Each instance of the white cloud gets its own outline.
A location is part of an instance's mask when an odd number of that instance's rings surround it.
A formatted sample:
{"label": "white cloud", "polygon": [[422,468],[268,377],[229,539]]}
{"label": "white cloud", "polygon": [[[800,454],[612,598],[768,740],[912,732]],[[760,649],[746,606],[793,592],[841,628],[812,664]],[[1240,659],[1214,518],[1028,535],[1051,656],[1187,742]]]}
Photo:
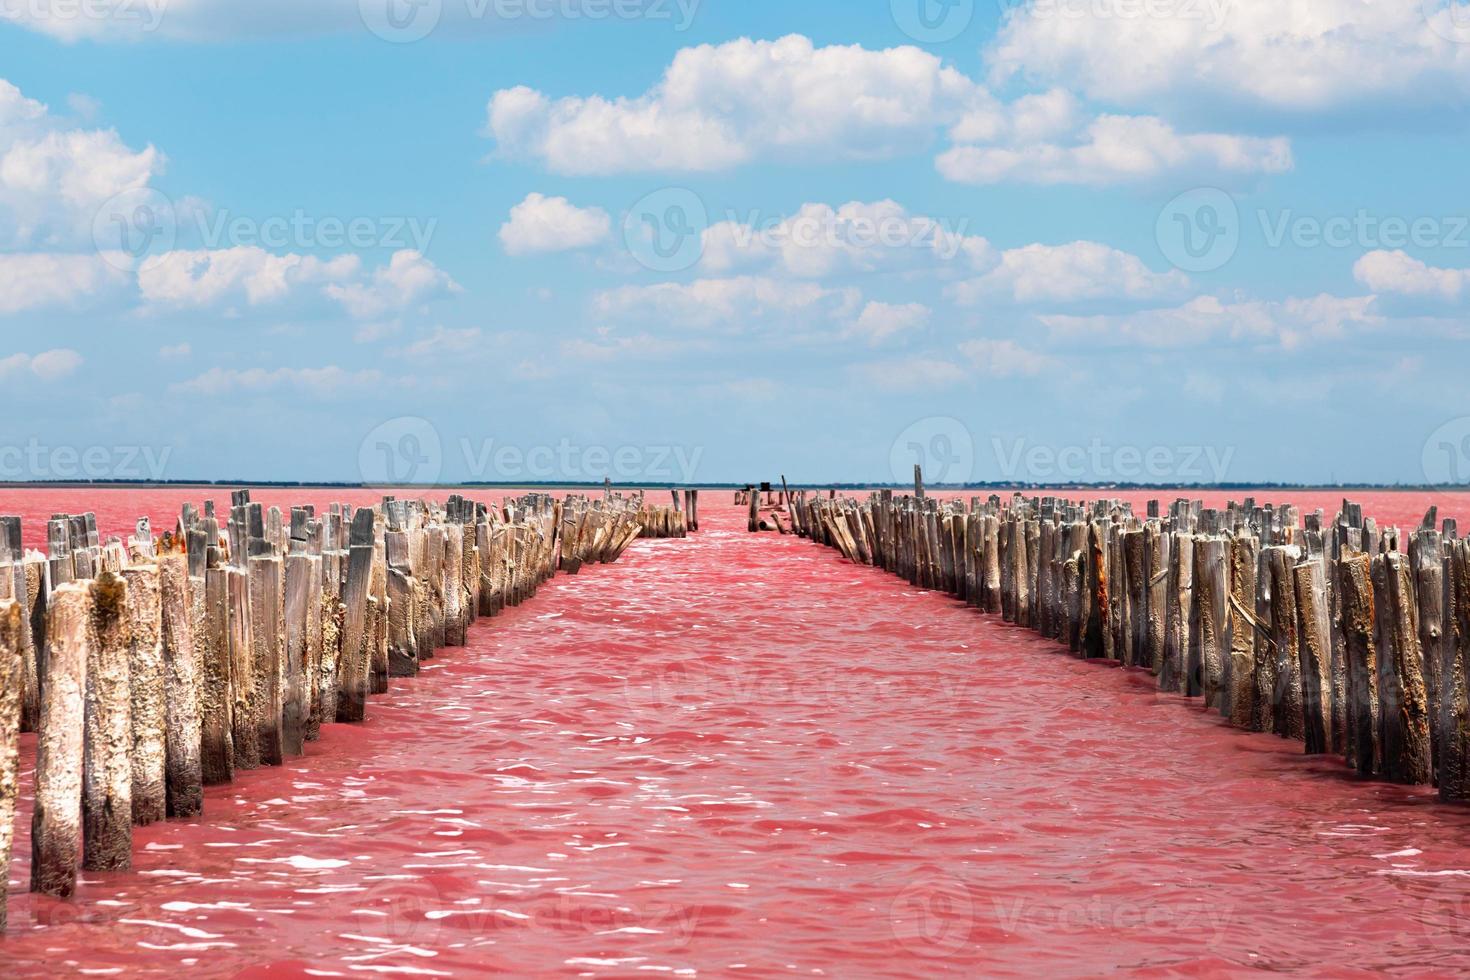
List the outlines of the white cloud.
{"label": "white cloud", "polygon": [[1314,111],[1355,106],[1365,101],[1396,101],[1414,109],[1436,100],[1462,102],[1470,92],[1470,49],[1449,39],[1470,40],[1466,3],[1435,0],[1256,0],[1157,0],[1146,16],[1137,0],[1091,0],[1083,5],[1064,0],[1045,0],[1014,6],[986,55],[997,78],[1019,76],[1081,90],[1092,97],[1128,107],[1174,101],[1181,105],[1222,100],[1292,111]]}
{"label": "white cloud", "polygon": [[158,353],[160,358],[167,359],[181,359],[188,358],[192,353],[192,347],[187,341],[176,345],[167,345],[160,348]]}
{"label": "white cloud", "polygon": [[[976,81],[915,46],[872,51],[857,45],[818,47],[805,36],[792,35],[773,41],[740,40],[680,50],[658,84],[638,97],[575,96],[555,99],[525,86],[495,92],[488,106],[488,130],[504,155],[538,161],[555,173],[585,175],[722,171],[758,159],[872,159],[926,152],[944,131],[964,146],[943,156],[941,170],[956,180],[1034,179],[1027,162],[1047,157],[1047,179],[1095,184],[1132,180],[1203,165],[1208,174],[1272,172],[1290,168],[1290,151],[1283,140],[1252,140],[1216,134],[1184,135],[1155,120],[1104,116],[1091,124],[1073,98],[1060,90],[1028,96],[1004,105]],[[1146,139],[1147,147],[1124,145]]]}
{"label": "white cloud", "polygon": [[7,215],[12,229],[0,239],[0,244],[49,247],[92,242],[96,217],[104,204],[120,193],[143,189],[164,167],[164,156],[151,146],[137,152],[126,145],[115,131],[70,129],[50,114],[45,104],[27,98],[11,83],[0,78],[0,215]]}
{"label": "white cloud", "polygon": [[1433,267],[1400,251],[1373,251],[1364,255],[1355,263],[1353,271],[1356,281],[1376,292],[1450,300],[1460,299],[1470,284],[1470,269],[1457,269]]}
{"label": "white cloud", "polygon": [[84,359],[76,350],[62,348],[49,350],[33,355],[18,353],[0,358],[0,380],[9,380],[28,374],[43,381],[51,382],[70,376],[80,367]]}
{"label": "white cloud", "polygon": [[105,295],[125,290],[130,278],[117,267],[99,256],[31,253],[0,253],[0,316],[40,309],[83,309]]}
{"label": "white cloud", "polygon": [[979,373],[994,378],[1029,377],[1038,375],[1050,369],[1054,363],[1049,356],[1024,348],[1010,340],[979,339],[962,343],[959,348],[961,353]]}
{"label": "white cloud", "polygon": [[977,88],[970,79],[915,46],[873,51],[855,45],[817,48],[808,37],[793,35],[774,41],[741,40],[681,49],[657,86],[637,98],[572,97],[553,100],[526,87],[497,91],[489,105],[489,130],[505,153],[540,159],[554,172],[572,174],[721,170],[740,164],[765,151],[790,156],[819,150],[851,158],[883,157],[929,143],[937,126],[956,115]]}
{"label": "white cloud", "polygon": [[1294,167],[1290,142],[1283,138],[1258,138],[1215,133],[1183,134],[1156,117],[1103,115],[1087,124],[1070,143],[1032,142],[993,146],[957,146],[938,156],[937,170],[950,181],[971,184],[988,184],[1011,180],[1041,184],[1069,183],[1099,185],[1142,181],[1170,174],[1187,174],[1199,180],[1288,172]]}
{"label": "white cloud", "polygon": [[975,271],[994,263],[994,251],[986,239],[965,234],[969,219],[948,221],[912,214],[891,199],[868,203],[853,201],[836,208],[820,203],[805,203],[792,215],[765,221],[754,215],[742,220],[725,220],[703,231],[702,267],[720,273],[742,268],[772,265],[793,276],[815,278],[844,273],[869,273],[952,264],[964,271]]}
{"label": "white cloud", "polygon": [[404,356],[419,359],[442,358],[460,358],[484,349],[486,344],[479,328],[452,329],[437,326],[427,335],[404,348],[401,352]]}
{"label": "white cloud", "polygon": [[360,272],[360,260],[355,256],[344,256],[327,261],[297,254],[275,255],[253,245],[218,250],[176,250],[148,259],[138,270],[139,286],[145,303],[154,307],[193,308],[240,303],[253,307],[282,301],[304,288],[316,288],[330,282],[352,278]]}
{"label": "white cloud", "polygon": [[238,392],[257,392],[288,388],[315,395],[326,396],[351,388],[360,389],[362,394],[384,384],[383,372],[375,370],[351,371],[338,366],[329,365],[321,368],[229,369],[215,367],[189,380],[172,385],[171,390],[180,393],[212,396]]}
{"label": "white cloud", "polygon": [[326,287],[325,293],[338,302],[354,317],[360,319],[374,319],[395,311],[401,311],[430,300],[461,292],[461,288],[453,279],[420,253],[413,250],[400,250],[393,255],[388,265],[375,270],[370,281],[341,285],[335,283]]}
{"label": "white cloud", "polygon": [[1339,297],[1323,294],[1315,297],[1268,301],[1227,302],[1213,296],[1200,296],[1181,306],[1123,315],[1046,315],[1038,318],[1051,332],[1054,340],[1137,345],[1154,348],[1186,348],[1224,340],[1254,343],[1273,343],[1285,348],[1295,348],[1308,339],[1338,339],[1354,329],[1374,328],[1385,321],[1374,309],[1374,297]]}
{"label": "white cloud", "polygon": [[1091,300],[1114,299],[1136,301],[1182,296],[1190,283],[1187,276],[1175,269],[1161,274],[1152,271],[1136,256],[1095,242],[1082,241],[1056,246],[1035,244],[1005,251],[994,269],[982,276],[953,285],[949,291],[957,303],[977,304],[994,297],[1027,304],[1057,304]]}
{"label": "white cloud", "polygon": [[851,336],[859,337],[871,345],[876,345],[896,335],[917,331],[929,323],[933,310],[919,302],[897,305],[874,301],[867,304],[847,332]]}
{"label": "white cloud", "polygon": [[701,279],[687,284],[667,283],[645,286],[625,286],[597,293],[593,300],[594,311],[601,317],[645,321],[658,320],[671,325],[710,331],[745,333],[777,325],[791,326],[799,332],[811,332],[812,328],[855,315],[861,298],[857,289],[832,289],[813,283],[784,281],[750,276],[725,279]]}
{"label": "white cloud", "polygon": [[573,205],[564,197],[547,197],[539,193],[531,193],[519,204],[512,208],[509,220],[500,228],[499,237],[506,252],[512,255],[554,252],[584,248],[599,244],[607,239],[611,232],[611,217],[601,208],[581,208]]}

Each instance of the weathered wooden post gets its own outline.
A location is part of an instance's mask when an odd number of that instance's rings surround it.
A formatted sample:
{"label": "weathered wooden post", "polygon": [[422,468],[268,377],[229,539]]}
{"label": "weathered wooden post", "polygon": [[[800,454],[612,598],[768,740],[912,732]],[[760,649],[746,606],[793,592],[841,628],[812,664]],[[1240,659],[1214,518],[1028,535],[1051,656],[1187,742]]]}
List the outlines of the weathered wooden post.
{"label": "weathered wooden post", "polygon": [[1227,539],[1212,536],[1197,540],[1195,549],[1196,563],[1195,571],[1199,630],[1199,684],[1206,706],[1217,709],[1228,709],[1226,702],[1228,695],[1224,685],[1225,662],[1230,650],[1230,640],[1228,635]]}
{"label": "weathered wooden post", "polygon": [[1332,750],[1331,671],[1329,612],[1327,601],[1325,566],[1321,558],[1311,558],[1294,568],[1296,595],[1305,751],[1307,755],[1326,754]]}
{"label": "weathered wooden post", "polygon": [[231,782],[234,770],[233,721],[233,696],[231,678],[229,571],[225,567],[206,568],[204,583],[205,618],[203,662],[204,668],[201,690],[201,771],[204,785],[216,785]]}
{"label": "weathered wooden post", "polygon": [[1470,799],[1470,693],[1467,689],[1467,668],[1470,664],[1470,542],[1452,539],[1449,543],[1446,565],[1446,603],[1448,628],[1441,647],[1441,698],[1439,708],[1441,738],[1439,764],[1440,795],[1443,799],[1457,801]]}
{"label": "weathered wooden post", "polygon": [[[23,604],[18,601],[0,602],[0,880],[7,881],[12,856],[16,811],[18,799],[19,740],[22,717],[23,683],[26,673],[23,633],[26,625]],[[7,928],[6,904],[0,892],[0,936]]]}
{"label": "weathered wooden post", "polygon": [[1349,762],[1362,776],[1375,776],[1380,768],[1377,633],[1375,626],[1375,595],[1372,568],[1373,558],[1365,554],[1344,556],[1338,567],[1347,669],[1347,720],[1353,730],[1348,742],[1353,754]]}
{"label": "weathered wooden post", "polygon": [[131,801],[134,825],[144,826],[166,818],[166,797],[165,672],[159,566],[150,561],[124,569],[123,576],[126,586],[127,622],[130,645],[129,669],[133,736]]}
{"label": "weathered wooden post", "polygon": [[95,871],[120,871],[131,867],[132,833],[132,728],[129,666],[131,640],[127,626],[126,585],[121,577],[106,571],[90,583],[92,617],[86,690],[83,784],[83,819],[84,869]]}
{"label": "weathered wooden post", "polygon": [[310,706],[308,650],[310,631],[310,609],[320,607],[320,594],[313,594],[311,589],[318,576],[314,575],[312,565],[321,561],[303,552],[286,557],[285,606],[285,650],[282,734],[284,754],[294,756],[304,755]]}
{"label": "weathered wooden post", "polygon": [[1284,545],[1270,548],[1266,552],[1269,565],[1273,637],[1275,657],[1274,709],[1274,731],[1283,737],[1305,741],[1304,719],[1302,707],[1302,682],[1298,647],[1299,643],[1296,592],[1292,570],[1300,557],[1300,549],[1295,546]]}
{"label": "weathered wooden post", "polygon": [[1441,674],[1445,633],[1445,601],[1444,548],[1441,535],[1431,528],[1418,531],[1410,538],[1410,559],[1417,603],[1417,621],[1422,656],[1431,738],[1431,759],[1436,767],[1440,756],[1440,713],[1437,709],[1441,702],[1441,692],[1444,682]]}
{"label": "weathered wooden post", "polygon": [[172,817],[186,818],[199,815],[203,805],[199,692],[193,641],[191,603],[188,592],[190,585],[187,556],[180,554],[170,554],[159,557],[162,630],[165,666],[166,792],[167,815]]}
{"label": "weathered wooden post", "polygon": [[1375,567],[1382,562],[1382,589],[1377,607],[1384,642],[1380,645],[1378,668],[1383,779],[1404,784],[1428,784],[1432,778],[1427,699],[1424,687],[1412,573],[1405,556],[1397,552],[1390,552],[1375,559]]}
{"label": "weathered wooden post", "polygon": [[1172,553],[1170,557],[1169,598],[1166,614],[1164,662],[1159,681],[1161,690],[1176,693],[1186,693],[1189,652],[1193,645],[1191,633],[1194,616],[1193,580],[1195,540],[1193,535],[1182,532],[1175,535]]}
{"label": "weathered wooden post", "polygon": [[[342,637],[341,667],[342,683],[338,706],[337,721],[350,723],[364,721],[371,682],[371,654],[368,641],[368,600],[372,582],[375,540],[375,514],[365,507],[357,512],[352,523],[348,567],[343,599],[345,609]],[[442,548],[437,560],[442,564]]]}
{"label": "weathered wooden post", "polygon": [[91,595],[86,583],[61,585],[51,594],[47,617],[47,648],[44,663],[43,699],[38,737],[32,836],[31,891],[67,899],[74,893],[81,849],[85,694],[91,632]]}

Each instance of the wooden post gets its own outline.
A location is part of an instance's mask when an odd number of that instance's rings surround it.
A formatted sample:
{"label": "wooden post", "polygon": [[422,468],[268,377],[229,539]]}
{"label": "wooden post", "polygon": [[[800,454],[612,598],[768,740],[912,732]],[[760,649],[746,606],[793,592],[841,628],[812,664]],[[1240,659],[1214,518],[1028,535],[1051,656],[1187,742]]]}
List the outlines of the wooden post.
{"label": "wooden post", "polygon": [[1348,741],[1353,753],[1348,762],[1363,776],[1376,776],[1380,766],[1377,644],[1375,625],[1375,600],[1371,556],[1364,554],[1343,557],[1338,567],[1347,668],[1347,720],[1353,731]]}
{"label": "wooden post", "polygon": [[1441,672],[1439,785],[1441,799],[1457,801],[1470,799],[1470,693],[1467,689],[1467,667],[1470,663],[1470,541],[1450,540],[1446,565],[1446,607],[1448,614],[1448,629],[1441,647]]}
{"label": "wooden post", "polygon": [[1228,693],[1224,684],[1224,667],[1230,648],[1228,632],[1227,539],[1212,536],[1196,541],[1196,579],[1199,631],[1199,686],[1206,705],[1229,714]]}
{"label": "wooden post", "polygon": [[1423,680],[1412,572],[1405,555],[1391,551],[1375,560],[1383,563],[1382,582],[1387,586],[1379,597],[1378,610],[1384,642],[1379,649],[1380,734],[1382,750],[1382,777],[1389,781],[1407,784],[1428,784],[1432,778],[1427,700]]}
{"label": "wooden post", "polygon": [[[23,682],[26,670],[23,635],[26,624],[23,604],[18,601],[0,602],[0,880],[7,881],[12,855],[16,811],[18,799],[19,741],[22,718]],[[6,903],[0,893],[0,937],[5,933],[7,926]]]}
{"label": "wooden post", "polygon": [[1259,557],[1258,541],[1253,535],[1241,534],[1233,538],[1230,544],[1230,618],[1231,628],[1230,663],[1230,717],[1233,724],[1244,729],[1255,730],[1259,719],[1256,662],[1257,633],[1255,611]]}
{"label": "wooden post", "polygon": [[1329,614],[1325,569],[1322,558],[1312,558],[1296,566],[1294,570],[1298,627],[1305,751],[1308,755],[1325,754],[1332,750],[1331,665]]}
{"label": "wooden post", "polygon": [[1302,681],[1300,669],[1298,627],[1295,585],[1292,570],[1300,556],[1300,549],[1294,546],[1276,546],[1268,549],[1273,636],[1275,652],[1274,715],[1274,731],[1282,737],[1305,741],[1304,717],[1302,707]]}
{"label": "wooden post", "polygon": [[124,569],[130,654],[129,660],[132,726],[133,730],[131,802],[134,825],[143,826],[165,819],[167,795],[165,777],[166,747],[165,724],[165,673],[159,567],[150,562]]}
{"label": "wooden post", "polygon": [[[1444,653],[1445,631],[1445,598],[1444,549],[1441,536],[1431,523],[1429,529],[1416,532],[1410,538],[1410,559],[1417,603],[1418,631],[1421,649],[1431,738],[1431,760],[1436,767],[1440,756],[1440,705],[1444,680],[1441,674]],[[1425,520],[1432,520],[1434,511],[1431,507],[1431,515]]]}
{"label": "wooden post", "polygon": [[90,583],[92,617],[86,692],[83,786],[84,869],[94,871],[121,871],[131,867],[132,833],[132,728],[129,674],[130,640],[127,629],[126,586],[121,577],[105,572]]}
{"label": "wooden post", "polygon": [[311,593],[312,586],[317,577],[313,572],[313,564],[319,564],[321,559],[302,553],[286,557],[285,608],[284,612],[286,638],[285,653],[282,733],[284,754],[294,756],[304,755],[310,700],[308,670],[308,638],[310,634],[310,609],[320,607],[320,595]]}
{"label": "wooden post", "polygon": [[230,680],[232,695],[231,717],[234,767],[245,771],[261,766],[261,757],[257,693],[255,687],[255,650],[254,627],[250,598],[250,577],[247,566],[243,563],[228,570]]}
{"label": "wooden post", "polygon": [[187,555],[169,554],[159,558],[165,669],[166,786],[167,813],[169,817],[186,818],[202,813],[203,796],[199,691],[194,650]]}
{"label": "wooden post", "polygon": [[[375,519],[372,510],[362,509],[357,512],[352,525],[349,563],[343,598],[345,609],[342,637],[342,687],[339,699],[337,721],[352,723],[364,721],[371,682],[371,654],[368,641],[368,605],[374,561]],[[438,560],[442,563],[442,553]]]}
{"label": "wooden post", "polygon": [[38,738],[32,834],[31,891],[68,899],[74,892],[81,848],[85,693],[91,629],[91,596],[86,584],[60,585],[50,597],[42,707]]}
{"label": "wooden post", "polygon": [[1179,532],[1175,537],[1170,567],[1169,600],[1166,622],[1164,668],[1160,675],[1160,689],[1168,692],[1187,693],[1189,652],[1193,645],[1191,634],[1194,615],[1193,580],[1195,541],[1193,535]]}
{"label": "wooden post", "polygon": [[[1146,637],[1146,666],[1156,675],[1162,674],[1165,656],[1169,594],[1171,537],[1163,532],[1161,524],[1155,520],[1146,525],[1145,549],[1147,554]],[[1157,511],[1157,500],[1153,507]]]}
{"label": "wooden post", "polygon": [[201,769],[204,785],[228,784],[233,778],[234,762],[233,730],[233,697],[231,682],[229,572],[225,567],[206,568],[204,583],[205,615],[203,662],[204,666],[201,690]]}

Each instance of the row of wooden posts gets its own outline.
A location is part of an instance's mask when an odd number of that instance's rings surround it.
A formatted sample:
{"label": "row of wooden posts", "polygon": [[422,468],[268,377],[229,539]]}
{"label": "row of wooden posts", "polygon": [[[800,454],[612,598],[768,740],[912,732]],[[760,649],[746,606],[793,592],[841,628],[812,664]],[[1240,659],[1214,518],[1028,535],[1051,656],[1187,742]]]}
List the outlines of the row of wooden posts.
{"label": "row of wooden posts", "polygon": [[18,793],[19,733],[36,732],[35,804],[32,825],[31,890],[65,899],[73,894],[79,869],[113,872],[131,867],[132,827],[201,813],[204,786],[229,782],[236,771],[279,764],[319,736],[322,723],[363,721],[369,695],[386,692],[391,677],[411,676],[442,647],[464,646],[470,623],[527,599],[559,569],[574,575],[586,564],[616,562],[638,537],[683,537],[697,515],[695,492],[670,509],[608,492],[600,500],[532,494],[505,501],[497,509],[453,495],[442,505],[386,497],[373,508],[264,508],[239,490],[227,514],[186,504],[174,530],[156,540],[146,518],[127,541],[100,538],[94,514],[57,516],[48,523],[48,553],[23,550],[19,517],[0,517],[0,884],[9,868]]}
{"label": "row of wooden posts", "polygon": [[1303,516],[1294,505],[1258,505],[1252,498],[1218,511],[1187,500],[1176,501],[1165,515],[1155,500],[1142,518],[1120,501],[1077,503],[1051,497],[948,501],[884,490],[862,500],[801,492],[787,498],[794,532],[840,550],[850,561],[879,567],[1057,640],[1077,656],[1109,659],[1154,673],[1162,690],[1197,698],[1239,727],[1304,742],[1307,754],[1337,754],[1362,775],[1404,784],[1437,785],[1443,800],[1470,800],[1470,697],[1466,691],[1470,659],[1470,540],[1460,539],[1452,518],[1438,528],[1436,508],[1408,536],[1364,516],[1360,505],[1347,501],[1330,523],[1321,511]]}

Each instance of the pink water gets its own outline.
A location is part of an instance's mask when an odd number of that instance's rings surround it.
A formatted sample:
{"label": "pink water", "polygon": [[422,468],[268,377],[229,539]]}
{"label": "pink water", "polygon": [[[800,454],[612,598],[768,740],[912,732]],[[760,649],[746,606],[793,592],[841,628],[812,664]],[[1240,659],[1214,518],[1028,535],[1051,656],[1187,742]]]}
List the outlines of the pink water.
{"label": "pink water", "polygon": [[[744,511],[712,491],[702,503],[705,531],[693,540],[638,542],[619,565],[556,578],[533,601],[473,628],[469,648],[450,651],[373,703],[365,726],[330,726],[305,757],[209,791],[204,819],[138,830],[134,872],[87,876],[74,904],[26,895],[28,807],[10,874],[11,937],[0,941],[0,975],[271,976],[321,975],[766,976],[1088,975],[1111,969],[1151,975],[1233,975],[1257,968],[1336,976],[1461,974],[1470,969],[1470,809],[1441,806],[1429,791],[1359,781],[1333,760],[1304,760],[1297,744],[1237,732],[1179,697],[1158,695],[1146,674],[1075,662],[1050,643],[797,538],[744,534]],[[96,509],[104,530],[124,530],[144,511],[165,527],[185,493],[4,492],[0,514]],[[1375,495],[1364,500],[1382,521],[1416,524],[1428,498]],[[256,494],[267,503],[339,499],[340,492]],[[1440,502],[1463,520],[1470,510],[1462,496]],[[1299,499],[1334,512],[1338,496]]]}

